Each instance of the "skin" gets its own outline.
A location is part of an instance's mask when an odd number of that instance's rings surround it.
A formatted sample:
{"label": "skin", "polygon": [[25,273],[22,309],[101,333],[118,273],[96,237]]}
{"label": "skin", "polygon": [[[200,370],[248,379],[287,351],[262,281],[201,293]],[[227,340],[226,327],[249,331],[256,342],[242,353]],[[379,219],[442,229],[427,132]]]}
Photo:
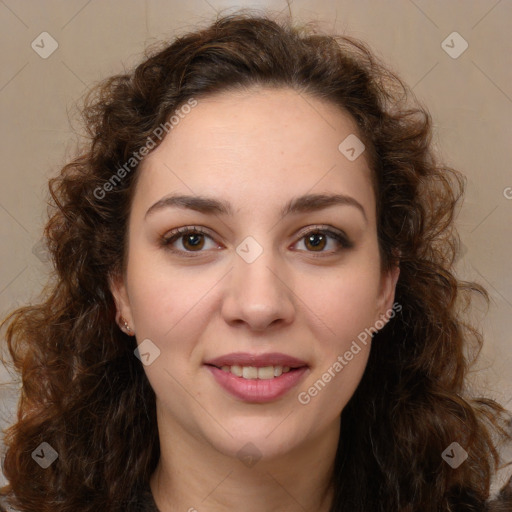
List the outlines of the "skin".
{"label": "skin", "polygon": [[[203,98],[142,163],[129,219],[126,273],[110,282],[118,310],[135,334],[139,344],[148,337],[160,351],[160,355],[144,369],[156,395],[161,458],[149,483],[160,511],[328,511],[333,496],[329,486],[339,434],[339,415],[353,394],[364,372],[370,348],[370,342],[305,406],[298,401],[299,392],[308,390],[349,348],[360,333],[371,326],[392,308],[399,268],[381,273],[376,228],[375,198],[365,154],[351,162],[337,149],[341,141],[358,130],[352,118],[330,103],[287,89],[252,88],[248,91],[226,92]],[[203,363],[209,359],[238,351],[256,353],[280,352],[307,361],[308,370],[296,389],[270,403],[254,404],[233,397],[220,387]],[[144,217],[150,206],[171,193],[209,196],[230,202],[233,215],[207,214],[175,206],[159,209]],[[282,217],[279,210],[291,199],[306,194],[347,194],[362,204],[367,218],[352,205],[336,205],[310,212],[301,212]],[[209,232],[199,253],[185,236],[171,243],[176,252],[158,242],[171,231],[182,226],[202,226]],[[345,248],[329,235],[319,247],[307,243],[304,229],[319,226],[345,232],[354,247]],[[250,264],[236,253],[236,248],[248,235],[254,238],[264,251]],[[255,446],[260,460],[250,468],[236,454],[247,442]]]}

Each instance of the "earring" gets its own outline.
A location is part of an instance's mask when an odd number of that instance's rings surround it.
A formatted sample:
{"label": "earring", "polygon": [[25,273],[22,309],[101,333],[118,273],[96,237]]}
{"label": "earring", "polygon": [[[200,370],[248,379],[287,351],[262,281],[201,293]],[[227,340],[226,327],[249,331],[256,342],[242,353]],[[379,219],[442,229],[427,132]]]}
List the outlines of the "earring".
{"label": "earring", "polygon": [[132,332],[132,330],[128,323],[124,318],[125,317],[120,316],[120,321],[123,322],[123,325],[127,332],[130,333]]}

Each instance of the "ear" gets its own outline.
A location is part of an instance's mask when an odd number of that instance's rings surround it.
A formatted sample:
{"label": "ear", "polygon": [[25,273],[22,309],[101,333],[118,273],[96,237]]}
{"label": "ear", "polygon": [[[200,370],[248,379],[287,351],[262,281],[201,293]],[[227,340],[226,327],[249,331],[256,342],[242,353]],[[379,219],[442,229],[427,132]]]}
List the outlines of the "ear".
{"label": "ear", "polygon": [[120,317],[123,317],[131,328],[133,334],[135,327],[129,299],[125,279],[122,274],[117,273],[109,275],[108,281],[110,290],[113,296],[117,311],[116,316],[116,321],[122,331],[126,332],[124,324]]}
{"label": "ear", "polygon": [[388,270],[383,273],[381,278],[379,295],[377,303],[377,315],[376,320],[379,319],[383,320],[387,323],[389,316],[388,312],[392,310],[394,302],[396,287],[400,272],[399,262],[394,265]]}

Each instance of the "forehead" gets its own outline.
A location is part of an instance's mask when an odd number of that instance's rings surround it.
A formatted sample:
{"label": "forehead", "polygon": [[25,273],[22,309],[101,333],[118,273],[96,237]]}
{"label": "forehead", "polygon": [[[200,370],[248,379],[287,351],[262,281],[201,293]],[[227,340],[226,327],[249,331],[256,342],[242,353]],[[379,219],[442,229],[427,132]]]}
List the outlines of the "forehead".
{"label": "forehead", "polygon": [[367,205],[371,214],[374,209],[374,197],[370,171],[364,153],[351,162],[338,147],[348,137],[357,136],[358,130],[355,121],[337,106],[291,89],[254,88],[250,90],[228,91],[197,99],[197,105],[184,114],[158,147],[144,159],[141,165],[135,198],[146,204],[158,200],[164,193],[179,192],[215,196],[236,200],[240,208],[282,203],[284,197],[307,193],[338,192],[350,194]]}

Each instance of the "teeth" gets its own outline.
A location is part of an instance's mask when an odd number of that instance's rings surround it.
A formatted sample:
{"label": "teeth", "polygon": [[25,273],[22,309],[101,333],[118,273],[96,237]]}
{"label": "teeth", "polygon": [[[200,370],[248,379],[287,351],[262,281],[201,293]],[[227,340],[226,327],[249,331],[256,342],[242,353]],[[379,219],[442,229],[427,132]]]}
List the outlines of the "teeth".
{"label": "teeth", "polygon": [[226,371],[230,372],[239,377],[242,377],[243,374],[243,370],[241,366],[237,365],[233,365],[231,368],[228,366]]}
{"label": "teeth", "polygon": [[254,379],[258,378],[258,370],[256,367],[252,367],[248,366],[250,367],[243,367],[242,372],[242,377],[246,379]]}
{"label": "teeth", "polygon": [[268,367],[264,367],[258,368],[257,375],[259,379],[266,380],[275,378],[274,377],[274,367],[272,366],[266,366]]}
{"label": "teeth", "polygon": [[221,369],[227,373],[231,373],[238,377],[242,377],[246,379],[252,379],[269,380],[279,376],[290,371],[290,367],[284,366],[270,366],[262,367],[244,366],[234,365],[232,366],[222,366]]}

